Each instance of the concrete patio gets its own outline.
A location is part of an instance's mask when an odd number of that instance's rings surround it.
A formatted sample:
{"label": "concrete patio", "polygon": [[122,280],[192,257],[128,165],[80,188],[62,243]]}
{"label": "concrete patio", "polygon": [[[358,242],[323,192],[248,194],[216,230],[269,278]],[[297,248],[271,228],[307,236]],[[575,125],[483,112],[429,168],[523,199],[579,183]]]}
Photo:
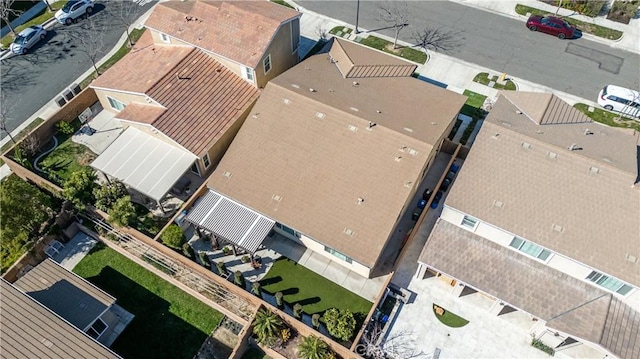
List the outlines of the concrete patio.
{"label": "concrete patio", "polygon": [[93,117],[88,123],[89,127],[96,132],[89,131],[88,127],[84,126],[72,136],[72,141],[76,143],[81,144],[87,147],[93,152],[99,155],[117,138],[124,129],[121,123],[115,118],[115,114],[107,110],[103,109],[99,102],[91,106]]}
{"label": "concrete patio", "polygon": [[79,231],[75,236],[53,255],[51,257],[54,261],[58,263],[67,270],[72,271],[75,266],[90,252],[97,242],[98,241],[83,232]]}

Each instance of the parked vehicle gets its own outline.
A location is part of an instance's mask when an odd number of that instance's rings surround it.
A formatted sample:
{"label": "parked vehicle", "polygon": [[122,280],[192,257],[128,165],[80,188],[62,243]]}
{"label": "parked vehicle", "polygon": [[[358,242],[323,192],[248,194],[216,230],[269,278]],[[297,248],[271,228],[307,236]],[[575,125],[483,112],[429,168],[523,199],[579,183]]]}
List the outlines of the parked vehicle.
{"label": "parked vehicle", "polygon": [[545,16],[531,15],[525,25],[532,31],[538,31],[556,36],[561,39],[569,38],[570,39],[574,37],[576,29],[574,26],[569,25],[566,21],[556,17],[550,16]]}
{"label": "parked vehicle", "polygon": [[635,117],[640,118],[640,92],[638,91],[625,88],[613,85],[607,85],[600,92],[597,100],[598,104],[608,110],[620,112]]}
{"label": "parked vehicle", "polygon": [[427,201],[423,199],[420,199],[417,204],[417,207],[421,209],[424,209],[426,207]]}
{"label": "parked vehicle", "polygon": [[442,191],[438,191],[435,196],[432,202],[430,207],[433,209],[437,208],[441,199],[443,198],[444,192]]}
{"label": "parked vehicle", "polygon": [[420,216],[423,210],[423,208],[415,207],[412,213],[412,220],[416,221]]}
{"label": "parked vehicle", "polygon": [[70,0],[65,4],[63,8],[56,12],[55,17],[58,22],[62,24],[69,25],[76,21],[79,18],[84,15],[89,16],[89,14],[93,12],[93,0]]}
{"label": "parked vehicle", "polygon": [[452,172],[457,173],[460,167],[461,166],[455,163],[454,163],[450,166],[449,170]]}
{"label": "parked vehicle", "polygon": [[46,30],[40,25],[33,25],[21,31],[14,40],[10,47],[11,52],[18,54],[24,54],[33,46],[38,42],[46,38]]}
{"label": "parked vehicle", "polygon": [[452,180],[447,178],[445,178],[441,184],[439,188],[439,191],[446,192],[451,184]]}
{"label": "parked vehicle", "polygon": [[422,198],[423,200],[428,201],[430,199],[432,192],[428,187],[423,193]]}
{"label": "parked vehicle", "polygon": [[449,171],[446,176],[445,178],[450,180],[450,182],[451,180],[452,182],[456,175],[456,172],[453,171]]}

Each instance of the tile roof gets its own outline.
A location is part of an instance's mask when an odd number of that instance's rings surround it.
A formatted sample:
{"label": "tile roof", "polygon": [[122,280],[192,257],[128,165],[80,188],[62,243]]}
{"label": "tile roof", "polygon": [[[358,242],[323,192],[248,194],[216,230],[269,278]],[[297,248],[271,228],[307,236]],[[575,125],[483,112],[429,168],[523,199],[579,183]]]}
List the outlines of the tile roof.
{"label": "tile roof", "polygon": [[579,280],[508,248],[492,242],[462,228],[440,219],[432,231],[418,260],[477,289],[496,297],[519,309],[523,310],[546,321],[548,326],[595,343],[599,343],[623,358],[637,358],[640,353],[640,314],[610,294],[588,283]]}
{"label": "tile roof", "polygon": [[[634,285],[640,287],[640,263],[631,261],[626,258],[640,258],[638,215],[640,211],[640,187],[634,185],[638,177],[638,136],[596,123],[538,125],[524,116],[516,113],[517,107],[501,96],[494,106],[478,134],[471,150],[444,204],[479,219]],[[572,144],[581,149],[572,151],[568,149]],[[495,201],[503,202],[503,207],[494,206]]]}
{"label": "tile roof", "polygon": [[[343,78],[336,66],[328,61],[326,54],[311,57],[269,83],[214,173],[209,178],[208,185],[217,191],[340,252],[369,267],[373,267],[392,232],[399,214],[409,197],[412,188],[422,177],[422,172],[440,139],[465,101],[464,97],[412,78],[363,78],[358,87],[352,87],[352,80]],[[378,124],[369,129],[369,120]],[[390,90],[394,93],[393,100],[388,94]]]}
{"label": "tile roof", "polygon": [[[257,98],[259,93],[254,87],[201,50],[190,47],[157,44],[140,47],[137,51],[130,53],[93,82],[92,87],[124,91],[141,91],[164,108],[150,104],[130,104],[116,117],[151,125],[197,156],[202,156],[211,146]],[[139,68],[154,80],[149,80],[143,76],[133,75]]]}
{"label": "tile roof", "polygon": [[119,356],[90,337],[3,279],[0,279],[0,333],[0,353],[3,358],[58,358],[62,359],[75,358],[120,358]]}
{"label": "tile roof", "polygon": [[64,268],[50,259],[46,259],[28,272],[14,283],[15,286],[78,328],[83,329],[90,325],[103,311],[116,302],[115,298]]}
{"label": "tile roof", "polygon": [[193,47],[187,46],[154,44],[152,37],[149,31],[145,31],[141,37],[128,54],[92,82],[90,86],[94,88],[114,89],[141,94],[145,93],[151,88],[189,54],[194,51]]}
{"label": "tile roof", "polygon": [[215,53],[249,67],[256,68],[281,23],[300,16],[301,13],[283,6],[266,1],[166,1],[158,4],[145,23],[146,26],[196,46]]}

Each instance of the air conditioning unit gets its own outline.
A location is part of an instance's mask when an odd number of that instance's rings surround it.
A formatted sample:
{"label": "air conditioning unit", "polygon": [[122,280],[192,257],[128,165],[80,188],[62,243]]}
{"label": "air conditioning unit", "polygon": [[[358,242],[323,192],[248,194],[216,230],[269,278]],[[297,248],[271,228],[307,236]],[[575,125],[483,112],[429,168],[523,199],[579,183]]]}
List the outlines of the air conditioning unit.
{"label": "air conditioning unit", "polygon": [[62,96],[60,96],[56,98],[55,101],[58,105],[59,107],[63,107],[67,102]]}
{"label": "air conditioning unit", "polygon": [[71,101],[74,97],[75,96],[71,90],[66,90],[63,94],[64,98],[68,101]]}
{"label": "air conditioning unit", "polygon": [[82,90],[80,86],[78,84],[74,83],[73,83],[70,88],[74,95],[78,95]]}

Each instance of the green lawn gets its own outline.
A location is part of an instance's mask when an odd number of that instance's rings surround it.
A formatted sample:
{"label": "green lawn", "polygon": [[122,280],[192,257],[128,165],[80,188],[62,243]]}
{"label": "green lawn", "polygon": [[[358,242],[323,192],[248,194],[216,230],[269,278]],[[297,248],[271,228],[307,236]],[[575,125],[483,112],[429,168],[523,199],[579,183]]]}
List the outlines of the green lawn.
{"label": "green lawn", "polygon": [[469,321],[454,314],[447,310],[444,311],[444,314],[438,315],[435,311],[435,303],[433,307],[434,314],[442,323],[450,327],[456,328],[466,326],[469,322]]}
{"label": "green lawn", "polygon": [[392,42],[371,35],[361,40],[360,43],[367,46],[372,47],[390,54],[404,58],[408,60],[423,64],[427,61],[427,56],[424,52],[408,47],[399,46],[399,48],[395,50],[395,52],[389,49],[392,45]]}
{"label": "green lawn", "polygon": [[[579,30],[583,32],[607,39],[613,40],[617,40],[621,38],[624,32],[589,23],[580,21],[579,21],[569,17],[565,17],[564,19],[570,24],[574,26]],[[519,4],[517,4],[515,8],[516,12],[521,15],[525,15],[529,13],[533,15],[539,15],[543,16],[548,15],[554,15],[548,12]]]}
{"label": "green lawn", "polygon": [[482,106],[487,96],[468,90],[464,90],[463,95],[468,97],[468,98],[465,104],[475,108],[482,108]]}
{"label": "green lawn", "polygon": [[308,314],[322,313],[329,308],[349,309],[360,322],[365,318],[371,308],[372,303],[306,268],[289,259],[281,257],[274,264],[267,274],[261,281],[262,289],[274,295],[278,290],[284,294],[284,301],[292,305],[299,302],[303,307],[303,311]]}
{"label": "green lawn", "polygon": [[74,268],[74,272],[115,297],[119,305],[135,315],[134,319],[111,347],[116,352],[125,358],[180,358],[191,359],[207,337],[215,328],[222,318],[222,314],[113,250],[100,243]]}
{"label": "green lawn", "polygon": [[640,122],[634,120],[623,116],[617,113],[612,112],[596,107],[593,112],[588,111],[589,105],[578,103],[573,106],[584,113],[593,120],[597,122],[605,124],[612,127],[631,128],[635,129],[636,131],[640,131]]}
{"label": "green lawn", "polygon": [[87,165],[97,157],[93,152],[83,145],[73,142],[70,135],[64,135],[58,134],[57,137],[59,145],[55,150],[44,157],[38,164],[46,173],[50,180],[60,185],[69,178],[72,173],[81,169],[82,167]]}

